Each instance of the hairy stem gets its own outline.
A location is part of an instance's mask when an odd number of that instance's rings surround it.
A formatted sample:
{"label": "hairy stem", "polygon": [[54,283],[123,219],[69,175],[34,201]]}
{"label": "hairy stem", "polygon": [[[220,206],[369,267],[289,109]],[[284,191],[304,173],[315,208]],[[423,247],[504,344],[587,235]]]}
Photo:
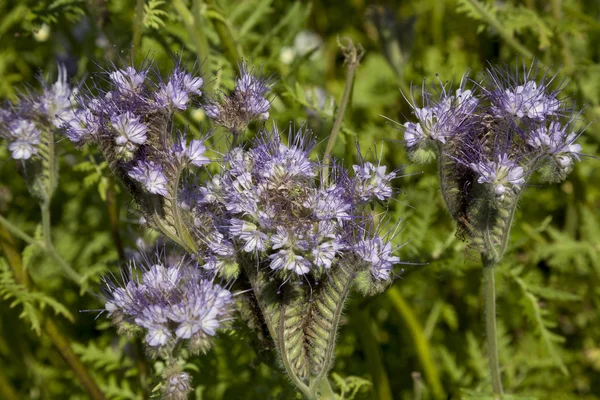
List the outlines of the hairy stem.
{"label": "hairy stem", "polygon": [[348,66],[344,90],[338,111],[331,131],[323,158],[323,177],[327,182],[329,174],[329,166],[332,152],[340,130],[346,109],[350,100],[356,71],[361,59],[364,54],[364,50],[361,45],[355,46],[351,39],[346,39],[346,44],[342,44],[338,38],[338,44],[341,48]]}
{"label": "hairy stem", "polygon": [[[42,325],[44,332],[50,339],[78,380],[92,400],[105,400],[106,398],[101,390],[98,386],[85,366],[71,348],[69,340],[63,335],[59,328],[54,322],[50,314],[46,313],[42,313],[41,317],[44,321]],[[23,269],[21,257],[14,247],[14,242],[9,232],[0,225],[0,245],[7,259],[15,277],[16,282],[23,285],[28,289],[32,287],[31,281],[26,270]]]}
{"label": "hairy stem", "polygon": [[483,256],[482,257],[484,280],[485,310],[486,335],[488,352],[489,364],[494,395],[498,398],[502,397],[503,391],[499,363],[499,358],[497,342],[495,290],[494,268],[495,262]]}
{"label": "hairy stem", "polygon": [[381,348],[377,342],[374,331],[373,321],[371,320],[369,311],[366,309],[361,309],[353,313],[352,317],[352,321],[355,325],[357,334],[365,355],[366,355],[366,363],[372,380],[374,391],[374,399],[379,400],[391,400],[393,397],[389,379],[387,372],[386,372]]}
{"label": "hairy stem", "polygon": [[320,396],[319,400],[336,400],[336,398],[335,394],[327,377],[323,377],[325,378],[322,378],[319,386],[319,390]]}
{"label": "hairy stem", "polygon": [[[194,0],[192,6],[192,11],[188,8],[183,0],[173,0],[172,4],[179,15],[187,32],[189,37],[195,48],[196,54],[200,62],[199,67],[199,73],[202,74],[210,70],[209,50],[207,38],[203,28],[204,24],[202,20],[202,0]],[[209,90],[208,85],[205,90]],[[203,61],[206,65],[202,65]]]}
{"label": "hairy stem", "polygon": [[140,45],[142,34],[144,27],[144,14],[145,0],[136,0],[136,4],[134,14],[133,29],[132,48],[133,52]]}
{"label": "hairy stem", "polygon": [[429,343],[422,328],[413,311],[401,295],[397,287],[391,287],[386,292],[388,297],[391,301],[393,306],[403,319],[410,333],[414,343],[416,352],[424,372],[427,381],[431,388],[434,398],[439,399],[445,398],[444,392],[436,365],[431,354]]}
{"label": "hairy stem", "polygon": [[0,224],[8,231],[21,239],[29,244],[39,244],[38,241],[24,232],[19,228],[12,224],[11,222],[0,215]]}
{"label": "hairy stem", "polygon": [[215,0],[205,0],[205,2],[210,9],[211,13],[207,13],[208,18],[212,21],[222,46],[225,56],[232,66],[237,69],[243,58],[243,55],[240,47],[233,36],[231,29],[221,11],[219,10]]}

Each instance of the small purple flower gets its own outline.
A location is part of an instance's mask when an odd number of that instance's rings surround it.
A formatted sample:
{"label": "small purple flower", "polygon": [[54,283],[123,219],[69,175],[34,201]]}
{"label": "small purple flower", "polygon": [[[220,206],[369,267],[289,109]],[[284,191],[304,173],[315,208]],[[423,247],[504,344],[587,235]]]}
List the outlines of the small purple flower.
{"label": "small purple flower", "polygon": [[54,127],[59,128],[63,125],[64,121],[68,119],[72,111],[73,106],[71,102],[71,98],[75,91],[67,82],[67,74],[65,66],[58,64],[58,78],[56,82],[50,86],[45,88],[44,91],[39,99],[39,107],[44,114],[51,120]]}
{"label": "small purple flower", "polygon": [[119,115],[115,115],[111,117],[111,124],[118,135],[115,139],[115,142],[120,146],[124,146],[131,150],[135,149],[136,145],[140,145],[145,143],[147,138],[146,134],[149,130],[147,126],[139,121],[141,119],[130,112],[126,112]]}
{"label": "small purple flower", "polygon": [[119,91],[126,92],[135,92],[139,90],[143,85],[147,75],[148,70],[143,70],[139,72],[134,68],[129,66],[124,69],[118,69],[108,74],[112,81],[117,87]]}
{"label": "small purple flower", "polygon": [[[188,340],[199,334],[205,337],[213,336],[231,316],[233,301],[231,292],[216,283],[196,264],[184,258],[170,258],[177,261],[169,263],[166,258],[159,254],[152,258],[142,258],[141,265],[130,264],[128,273],[123,275],[124,287],[110,278],[104,279],[104,289],[107,296],[106,310],[109,312],[109,316],[117,321],[128,321],[144,329],[146,333],[145,339],[148,346],[160,348],[174,341]],[[139,271],[142,277],[135,278]]]}
{"label": "small purple flower", "polygon": [[270,268],[274,270],[288,270],[293,272],[298,275],[302,275],[306,274],[310,271],[311,263],[303,257],[299,255],[296,255],[292,249],[284,249],[268,257],[271,259]]}
{"label": "small purple flower", "polygon": [[493,161],[486,160],[470,164],[471,169],[479,175],[477,182],[481,184],[487,183],[492,184],[496,195],[502,199],[506,191],[507,187],[512,187],[517,193],[525,183],[524,174],[524,169],[516,163],[510,159],[506,153],[502,153]]}
{"label": "small purple flower", "polygon": [[161,104],[167,105],[175,109],[185,110],[190,100],[190,95],[201,95],[200,87],[203,83],[203,79],[199,77],[194,77],[190,74],[178,68],[176,68],[171,75],[166,84],[160,84],[160,88],[156,95],[157,101]]}
{"label": "small purple flower", "polygon": [[370,264],[371,268],[371,273],[376,280],[385,280],[389,279],[393,265],[398,263],[400,261],[399,257],[392,256],[392,249],[390,241],[384,242],[382,238],[378,236],[371,239],[364,239],[360,241],[356,249],[356,251],[360,258]]}
{"label": "small purple flower", "polygon": [[574,143],[578,136],[575,132],[567,134],[568,126],[562,126],[558,121],[552,121],[548,126],[543,125],[536,129],[531,130],[526,140],[529,145],[534,148],[539,150],[543,153],[556,158],[562,168],[569,168],[572,164],[574,160],[580,160],[579,155],[582,149],[581,145]]}
{"label": "small purple flower", "polygon": [[128,172],[128,176],[144,185],[144,186],[150,193],[154,193],[168,198],[169,194],[167,187],[168,182],[166,177],[163,172],[162,167],[156,163],[141,160]]}
{"label": "small purple flower", "polygon": [[40,143],[40,132],[31,121],[23,120],[15,120],[9,127],[11,141],[8,146],[9,150],[13,153],[11,155],[13,159],[21,159],[25,160],[30,158],[32,155],[37,154],[38,149],[37,147]]}
{"label": "small purple flower", "polygon": [[367,162],[361,165],[354,165],[353,169],[355,173],[357,184],[357,192],[362,201],[368,201],[375,198],[380,200],[384,200],[392,196],[392,190],[389,185],[390,181],[396,177],[396,173],[392,172],[386,175],[386,166],[379,166],[375,167],[372,163]]}
{"label": "small purple flower", "polygon": [[203,141],[199,140],[192,140],[187,146],[185,138],[181,138],[181,139],[175,146],[175,153],[180,157],[185,157],[192,164],[198,167],[200,167],[211,163],[210,159],[204,155],[206,151],[206,147]]}

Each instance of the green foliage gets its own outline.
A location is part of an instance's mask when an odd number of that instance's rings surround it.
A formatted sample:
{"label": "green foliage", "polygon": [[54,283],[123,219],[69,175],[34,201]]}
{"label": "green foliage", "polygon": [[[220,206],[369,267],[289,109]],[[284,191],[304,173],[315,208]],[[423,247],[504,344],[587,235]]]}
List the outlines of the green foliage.
{"label": "green foliage", "polygon": [[[443,203],[436,168],[411,164],[402,145],[402,131],[381,115],[402,122],[411,114],[404,97],[424,79],[457,79],[469,68],[475,79],[487,63],[514,62],[516,57],[533,55],[565,84],[565,94],[584,107],[581,126],[600,119],[600,6],[596,0],[551,1],[429,0],[367,2],[192,0],[145,0],[140,43],[133,52],[136,63],[151,55],[160,73],[170,70],[179,53],[186,67],[201,66],[206,85],[218,90],[232,89],[236,61],[242,58],[279,79],[273,89],[271,114],[281,130],[304,123],[314,131],[322,152],[336,116],[345,83],[345,68],[336,40],[347,35],[366,49],[333,155],[347,166],[357,159],[356,142],[370,160],[379,155],[389,170],[403,166],[404,177],[396,181],[397,201],[381,221],[390,225],[402,219],[400,234],[395,239],[405,271],[393,286],[410,310],[402,314],[386,294],[365,300],[352,297],[341,319],[334,364],[329,379],[339,399],[387,398],[382,388],[386,381],[394,399],[436,399],[407,315],[413,315],[438,373],[440,386],[450,398],[492,399],[485,343],[479,257],[454,235],[456,229]],[[0,242],[0,378],[5,376],[20,398],[89,398],[45,332],[43,315],[54,319],[77,355],[109,399],[143,399],[153,392],[164,366],[149,360],[136,344],[141,338],[121,338],[101,314],[78,311],[103,309],[98,283],[101,275],[117,271],[138,240],[157,238],[139,225],[139,213],[95,149],[76,150],[62,136],[55,140],[60,175],[51,206],[52,238],[56,252],[84,278],[80,286],[70,282],[40,244]],[[521,198],[504,260],[497,268],[497,312],[502,375],[508,399],[592,399],[600,397],[600,162],[585,157],[564,184],[543,187],[534,181]],[[136,1],[0,0],[0,99],[12,101],[27,88],[37,87],[36,75],[55,76],[57,60],[63,62],[76,82],[111,63],[129,65]],[[222,337],[206,356],[188,358],[181,367],[192,376],[196,399],[299,399],[267,341],[239,324],[230,336]],[[3,141],[0,145],[0,214],[35,240],[43,240],[38,200],[32,197]],[[196,138],[211,126],[202,112],[192,108],[177,124]],[[594,122],[581,138],[584,154],[598,155],[600,131]],[[31,280],[30,288],[17,283],[6,246],[11,246]],[[226,145],[217,134],[210,138],[217,158]],[[353,317],[369,309],[369,327],[356,324]],[[368,329],[370,342],[361,341]],[[423,376],[417,383],[413,371]],[[225,46],[228,37],[235,46]]]}
{"label": "green foliage", "polygon": [[30,291],[21,284],[17,283],[14,278],[12,272],[4,259],[0,259],[0,298],[5,301],[9,301],[9,307],[13,308],[18,306],[23,308],[18,318],[26,320],[37,335],[41,335],[41,327],[43,319],[41,312],[43,312],[48,308],[53,311],[55,315],[60,315],[74,323],[74,319],[70,311],[61,303],[52,297],[43,293]]}

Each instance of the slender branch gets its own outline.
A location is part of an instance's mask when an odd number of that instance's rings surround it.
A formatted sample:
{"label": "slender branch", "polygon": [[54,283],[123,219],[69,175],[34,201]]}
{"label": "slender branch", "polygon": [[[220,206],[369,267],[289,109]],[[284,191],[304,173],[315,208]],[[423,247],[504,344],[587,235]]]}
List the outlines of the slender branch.
{"label": "slender branch", "polygon": [[[43,329],[52,342],[87,393],[92,400],[106,400],[106,398],[90,374],[85,366],[71,348],[69,340],[63,335],[58,327],[54,322],[50,314],[46,313],[40,313],[43,320]],[[34,289],[31,280],[29,279],[27,271],[23,269],[22,261],[20,256],[14,247],[14,242],[7,229],[0,225],[0,245],[7,259],[15,277],[16,282],[23,285],[28,289]]]}
{"label": "slender branch", "polygon": [[367,358],[366,362],[372,379],[375,393],[374,398],[378,400],[391,400],[393,396],[388,376],[384,365],[382,351],[376,340],[374,332],[373,322],[367,309],[357,310],[352,316],[353,323],[358,327],[356,331]]}
{"label": "slender branch", "polygon": [[486,337],[487,341],[488,355],[493,391],[496,398],[501,398],[503,394],[502,384],[499,363],[499,355],[497,342],[496,316],[494,266],[496,264],[482,255],[484,282],[485,306]]}
{"label": "slender branch", "polygon": [[223,47],[223,51],[227,59],[233,67],[237,69],[243,58],[243,54],[239,45],[233,36],[233,34],[226,20],[223,16],[221,10],[219,10],[215,0],[205,0],[205,2],[212,12],[206,14],[212,22]]}
{"label": "slender branch", "polygon": [[29,244],[41,244],[35,239],[24,232],[2,216],[0,214],[0,224],[7,230],[11,233],[23,240]]}
{"label": "slender branch", "polygon": [[527,58],[530,59],[534,58],[534,55],[516,39],[513,36],[502,24],[496,17],[487,10],[485,8],[478,0],[467,0],[472,6],[490,26],[492,26],[505,42],[509,45],[515,50],[520,53]]}
{"label": "slender branch", "polygon": [[364,54],[364,50],[361,45],[356,46],[349,38],[345,38],[347,43],[342,44],[338,37],[338,44],[341,49],[348,67],[347,72],[344,91],[333,127],[329,137],[323,159],[323,177],[327,182],[329,175],[329,170],[331,155],[339,133],[347,106],[350,100],[356,71],[361,60]]}
{"label": "slender branch", "polygon": [[116,193],[115,184],[113,179],[109,178],[109,183],[106,192],[107,210],[110,224],[111,228],[111,234],[120,259],[122,261],[126,261],[126,257],[122,239],[120,232],[119,219],[119,210],[118,205],[116,199]]}
{"label": "slender branch", "polygon": [[401,295],[397,287],[392,287],[387,290],[386,294],[391,301],[393,306],[403,319],[408,328],[415,345],[415,349],[423,369],[427,381],[431,388],[434,398],[439,399],[445,398],[443,387],[441,383],[437,368],[430,351],[429,343],[420,324],[412,310]]}
{"label": "slender branch", "polygon": [[145,0],[136,0],[136,4],[134,13],[133,30],[132,46],[133,50],[136,50],[140,44],[143,30],[144,28],[144,14]]}
{"label": "slender branch", "polygon": [[329,381],[327,377],[323,377],[321,380],[319,387],[320,387],[320,400],[336,400],[335,392],[333,390]]}
{"label": "slender branch", "polygon": [[[192,11],[188,8],[183,0],[173,0],[172,3],[176,11],[179,15],[187,32],[189,37],[195,48],[196,54],[200,62],[200,74],[209,71],[209,50],[207,37],[203,28],[204,24],[202,20],[202,2],[199,0],[194,0],[192,7]],[[202,61],[206,61],[206,67],[202,68]]]}

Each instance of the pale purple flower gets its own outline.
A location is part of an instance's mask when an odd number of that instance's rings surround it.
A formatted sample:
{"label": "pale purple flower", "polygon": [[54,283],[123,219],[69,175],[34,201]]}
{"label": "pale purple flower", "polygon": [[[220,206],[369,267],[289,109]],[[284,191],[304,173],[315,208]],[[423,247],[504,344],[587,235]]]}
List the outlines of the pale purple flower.
{"label": "pale purple flower", "polygon": [[12,153],[11,155],[13,159],[21,159],[25,160],[30,158],[30,157],[38,152],[38,146],[40,143],[40,132],[31,121],[20,119],[11,123],[9,127],[9,133],[11,142],[9,143],[8,148]]}
{"label": "pale purple flower", "polygon": [[166,177],[163,172],[162,167],[156,163],[140,160],[131,169],[128,173],[128,176],[144,185],[144,186],[150,193],[154,193],[168,198],[169,194],[167,187],[168,182]]}
{"label": "pale purple flower", "polygon": [[360,258],[370,264],[371,273],[375,279],[381,280],[385,280],[389,279],[391,270],[393,269],[393,265],[398,263],[400,261],[399,257],[392,256],[392,251],[391,242],[385,241],[379,236],[376,236],[371,239],[364,239],[359,242],[356,251]]}
{"label": "pale purple flower", "polygon": [[524,169],[516,163],[510,160],[506,152],[498,155],[494,161],[485,160],[475,163],[470,164],[471,169],[478,174],[477,182],[481,184],[492,184],[494,189],[494,193],[502,199],[508,188],[512,188],[517,193],[525,183]]}
{"label": "pale purple flower", "polygon": [[147,138],[146,135],[149,129],[145,124],[140,122],[140,118],[130,112],[126,112],[122,114],[111,116],[111,124],[118,136],[115,138],[115,142],[120,146],[124,146],[131,150],[137,146],[145,143]]}
{"label": "pale purple flower", "polygon": [[112,81],[117,87],[119,91],[128,92],[134,92],[139,90],[143,85],[147,75],[148,70],[143,70],[138,72],[135,68],[129,66],[124,69],[118,69],[108,74]]}

